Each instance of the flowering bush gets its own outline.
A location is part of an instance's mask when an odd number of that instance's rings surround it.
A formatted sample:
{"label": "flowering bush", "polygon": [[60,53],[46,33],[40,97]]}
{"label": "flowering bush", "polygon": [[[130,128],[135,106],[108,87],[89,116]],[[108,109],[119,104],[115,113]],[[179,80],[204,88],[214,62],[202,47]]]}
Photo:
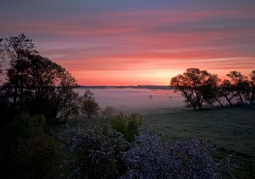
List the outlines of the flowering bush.
{"label": "flowering bush", "polygon": [[131,144],[128,144],[121,133],[108,126],[108,130],[105,131],[101,128],[94,128],[86,131],[80,127],[65,131],[62,135],[65,147],[71,156],[71,160],[67,161],[61,166],[62,172],[61,178],[118,178],[125,179],[142,178],[151,179],[158,178],[163,179],[167,178],[182,179],[186,178],[203,179],[221,179],[228,172],[233,179],[234,177],[231,171],[230,157],[218,162],[218,163],[213,160],[211,153],[214,149],[202,141],[194,139],[172,142],[162,142],[160,134],[151,132],[144,128],[139,128],[139,134]]}
{"label": "flowering bush", "polygon": [[126,173],[120,178],[124,179],[139,178],[144,178],[148,179],[153,178],[176,178],[215,179],[223,178],[221,172],[229,171],[229,163],[226,165],[222,165],[222,162],[218,163],[215,162],[210,154],[213,149],[204,143],[199,140],[193,139],[188,140],[184,141],[179,141],[171,143],[169,142],[164,144],[161,142],[160,135],[156,133],[152,133],[145,129],[141,129],[133,144],[132,144],[130,149],[122,154],[122,159],[126,168]]}
{"label": "flowering bush", "polygon": [[79,127],[73,129],[67,130],[61,135],[64,141],[64,146],[67,150],[72,156],[70,161],[66,161],[61,167],[62,173],[60,178],[97,178],[116,178],[119,174],[119,164],[118,155],[126,149],[127,143],[122,134],[114,130],[109,127],[105,136],[101,128],[94,128],[86,131]]}

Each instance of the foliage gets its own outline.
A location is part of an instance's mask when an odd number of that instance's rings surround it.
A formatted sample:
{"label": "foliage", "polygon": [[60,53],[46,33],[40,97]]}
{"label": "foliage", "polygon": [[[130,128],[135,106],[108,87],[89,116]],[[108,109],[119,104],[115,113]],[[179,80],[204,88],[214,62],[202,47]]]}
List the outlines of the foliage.
{"label": "foliage", "polygon": [[221,83],[223,84],[220,84],[218,94],[220,99],[221,98],[225,98],[227,102],[228,102],[230,106],[233,106],[233,101],[237,95],[235,89],[234,90],[234,86],[229,80],[225,80]]}
{"label": "foliage", "polygon": [[254,105],[255,99],[255,71],[254,69],[251,73],[250,75],[249,73],[249,78],[250,80],[248,81],[249,85],[249,87],[245,95],[247,101],[249,102],[250,106]]}
{"label": "foliage", "polygon": [[109,127],[105,135],[103,135],[103,130],[100,128],[93,128],[87,131],[78,127],[76,128],[67,130],[62,134],[62,138],[64,142],[63,146],[72,155],[72,159],[70,161],[66,161],[61,167],[62,171],[60,178],[94,178],[92,179],[101,178],[117,178],[120,172],[118,166],[119,159],[118,158],[119,154],[126,149],[127,143],[123,137],[124,135],[114,130]]}
{"label": "foliage", "polygon": [[103,120],[107,120],[111,118],[113,114],[114,110],[115,109],[111,106],[106,106],[105,108],[101,113],[101,119]]}
{"label": "foliage", "polygon": [[25,86],[28,77],[27,73],[27,69],[29,66],[29,61],[31,61],[27,58],[31,55],[37,54],[38,53],[34,48],[34,44],[31,39],[27,37],[23,34],[18,35],[20,36],[14,36],[5,39],[6,43],[4,44],[6,53],[6,58],[11,61],[10,62],[10,67],[7,71],[7,82],[6,86],[9,86],[13,88],[13,94],[12,92],[14,106],[17,106],[18,109],[22,110],[23,106],[23,102]]}
{"label": "foliage", "polygon": [[14,121],[9,125],[8,125],[7,129],[3,134],[3,138],[1,138],[1,147],[0,154],[1,161],[5,162],[2,173],[3,178],[49,178],[53,176],[58,170],[58,166],[61,160],[62,154],[59,140],[44,133],[46,119],[42,116],[37,116],[31,117],[27,114],[22,114],[14,119]]}
{"label": "foliage", "polygon": [[246,105],[245,104],[243,97],[243,94],[244,96],[247,92],[247,91],[249,84],[246,76],[242,75],[241,72],[235,71],[231,71],[226,75],[229,77],[230,77],[232,83],[234,88],[234,90],[236,94],[239,98],[242,105]]}
{"label": "foliage", "polygon": [[82,113],[86,114],[89,119],[90,119],[92,115],[96,115],[99,109],[100,109],[97,102],[96,102],[94,97],[94,93],[87,89],[84,94],[82,100],[81,109]]}
{"label": "foliage", "polygon": [[58,171],[58,167],[60,164],[62,156],[62,152],[60,147],[60,143],[58,140],[43,133],[42,134],[32,137],[25,141],[21,139],[19,144],[16,150],[15,157],[12,159],[11,164],[14,171],[12,171],[12,178],[18,177],[21,178],[34,178],[34,179],[52,178],[56,175]]}
{"label": "foliage", "polygon": [[213,159],[211,155],[212,148],[203,142],[198,140],[192,139],[185,141],[179,141],[172,143],[167,143],[163,144],[160,138],[160,135],[156,133],[152,133],[146,129],[142,128],[139,132],[139,136],[137,136],[134,142],[131,146],[130,150],[123,153],[122,158],[127,169],[126,173],[120,178],[190,178],[202,179],[207,178],[213,178],[217,179],[222,178],[221,172],[231,171],[231,167],[228,159],[223,166],[223,162],[216,163]]}
{"label": "foliage", "polygon": [[[125,116],[121,113],[117,115],[110,118],[109,123],[109,124],[111,127],[113,129],[123,134],[125,139],[129,142],[133,142],[135,138],[135,135],[138,135],[138,130],[141,125],[142,119],[141,115],[139,118],[138,114],[132,114],[129,116]],[[107,129],[107,123],[102,123],[103,128],[106,129]]]}
{"label": "foliage", "polygon": [[170,84],[171,86],[175,86],[176,88],[175,92],[180,92],[182,96],[186,97],[185,98],[185,102],[188,103],[196,110],[197,108],[202,109],[202,105],[205,103],[211,103],[217,93],[217,87],[219,80],[218,76],[217,75],[208,73],[206,70],[201,70],[197,68],[189,68],[182,74],[180,74],[172,78]]}
{"label": "foliage", "polygon": [[[0,75],[4,74],[3,73],[3,69],[2,69],[4,57],[4,53],[3,44],[2,46],[3,39],[0,38]],[[1,77],[0,80],[0,85],[2,81],[1,82]]]}
{"label": "foliage", "polygon": [[19,116],[15,118],[13,122],[8,126],[9,134],[10,132],[10,137],[12,137],[11,141],[15,141],[13,139],[23,138],[23,140],[26,140],[30,138],[41,134],[44,133],[44,129],[46,124],[46,120],[43,115],[31,117],[28,114],[24,113]]}
{"label": "foliage", "polygon": [[34,48],[34,44],[31,39],[22,34],[15,36],[5,39],[4,47],[4,51],[2,57],[9,62],[10,67],[7,70],[7,81],[3,86],[1,97],[5,94],[8,104],[2,103],[0,104],[7,106],[10,111],[9,115],[1,111],[7,118],[12,119],[14,115],[18,115],[24,112],[34,115],[44,114],[48,123],[52,122],[55,123],[59,121],[66,121],[69,116],[78,114],[81,99],[74,89],[77,85],[75,78],[64,68],[45,57],[40,56],[38,52]]}

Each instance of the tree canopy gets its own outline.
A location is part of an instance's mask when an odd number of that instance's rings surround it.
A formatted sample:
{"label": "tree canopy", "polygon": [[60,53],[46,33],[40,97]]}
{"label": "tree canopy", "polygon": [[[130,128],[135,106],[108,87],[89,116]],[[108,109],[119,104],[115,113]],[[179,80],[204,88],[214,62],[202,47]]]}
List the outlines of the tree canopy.
{"label": "tree canopy", "polygon": [[22,112],[26,112],[32,115],[44,114],[48,122],[56,122],[62,120],[66,120],[70,115],[79,113],[79,105],[81,101],[81,97],[73,89],[78,86],[74,77],[64,68],[45,57],[42,57],[36,50],[32,40],[23,34],[19,35],[4,39],[6,40],[1,44],[4,48],[2,53],[2,58],[9,63],[9,67],[7,70],[7,81],[4,83],[0,98],[2,106],[5,106],[5,110],[1,112],[8,116],[5,118],[12,118]]}
{"label": "tree canopy", "polygon": [[217,88],[219,81],[219,79],[217,75],[209,73],[205,70],[201,70],[197,68],[189,68],[182,74],[180,74],[172,78],[170,84],[171,86],[175,86],[176,88],[175,92],[180,92],[181,95],[185,97],[185,102],[191,105],[196,111],[197,107],[198,109],[202,109],[203,104],[208,103],[210,103],[216,94],[217,92]]}
{"label": "tree canopy", "polygon": [[94,95],[94,93],[89,90],[86,90],[83,96],[82,101],[81,109],[82,113],[86,114],[89,119],[90,119],[93,114],[97,114],[98,110],[100,109],[98,104],[95,100]]}

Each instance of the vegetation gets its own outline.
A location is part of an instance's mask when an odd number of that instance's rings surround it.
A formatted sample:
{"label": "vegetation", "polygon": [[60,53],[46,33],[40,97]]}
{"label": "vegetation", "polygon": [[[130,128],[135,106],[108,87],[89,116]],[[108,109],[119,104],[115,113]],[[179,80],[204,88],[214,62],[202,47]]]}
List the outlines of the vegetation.
{"label": "vegetation", "polygon": [[127,143],[123,137],[123,134],[113,130],[109,127],[105,135],[103,135],[103,130],[99,128],[93,128],[86,131],[78,127],[79,128],[71,129],[66,131],[62,134],[62,138],[64,142],[65,149],[71,154],[73,159],[64,163],[61,167],[62,171],[60,178],[86,178],[90,179],[105,178],[117,178],[120,172],[120,169],[118,165],[119,161],[119,154],[126,149]]}
{"label": "vegetation", "polygon": [[[4,57],[5,59],[10,61],[10,68],[7,69],[7,80],[4,84],[0,94],[1,96],[1,104],[6,109],[0,114],[7,119],[12,119],[17,115],[21,114],[21,112],[26,112],[32,115],[44,114],[48,123],[52,122],[55,123],[62,120],[66,120],[70,115],[77,114],[79,109],[79,105],[81,101],[81,97],[79,97],[78,93],[74,92],[74,88],[77,87],[76,81],[67,70],[58,65],[47,58],[40,56],[38,52],[34,49],[34,45],[31,39],[22,34],[18,36],[5,39],[5,43],[4,45],[6,53]],[[4,124],[12,122],[10,121],[1,121]]]}
{"label": "vegetation", "polygon": [[131,114],[129,118],[129,116],[125,116],[121,113],[117,115],[110,118],[109,122],[104,122],[100,125],[103,127],[104,131],[106,131],[108,127],[109,124],[110,126],[110,127],[118,132],[122,133],[124,135],[123,137],[129,142],[133,142],[135,138],[136,135],[138,135],[138,130],[140,126],[141,128],[142,117],[140,116],[139,118],[138,114]]}
{"label": "vegetation", "polygon": [[12,123],[7,127],[5,132],[2,133],[0,140],[1,144],[0,149],[0,159],[3,164],[1,168],[1,176],[4,178],[51,178],[57,175],[58,171],[58,166],[60,165],[62,157],[62,151],[60,147],[60,141],[54,137],[48,135],[44,132],[46,119],[42,116],[37,116],[31,117],[27,114],[23,114],[18,117],[16,117]]}
{"label": "vegetation", "polygon": [[82,99],[81,109],[82,113],[86,114],[89,119],[90,119],[92,115],[96,115],[99,113],[97,113],[100,109],[98,104],[95,100],[94,95],[95,94],[91,92],[91,91],[87,89],[84,94],[84,95]]}
{"label": "vegetation", "polygon": [[204,103],[211,103],[213,99],[217,92],[217,87],[219,80],[218,76],[209,73],[205,70],[201,70],[197,68],[188,68],[183,74],[172,78],[171,81],[170,85],[175,86],[176,86],[176,88],[175,92],[180,92],[182,96],[186,98],[185,102],[190,104],[196,111],[197,107],[201,110]]}
{"label": "vegetation", "polygon": [[189,68],[182,74],[180,74],[172,78],[170,84],[171,86],[175,86],[176,88],[175,92],[179,92],[185,98],[185,102],[192,106],[195,111],[198,108],[200,111],[204,105],[211,105],[215,102],[218,102],[222,107],[227,102],[230,106],[239,105],[243,106],[247,105],[254,106],[255,96],[255,80],[254,75],[255,77],[255,73],[254,69],[250,75],[250,80],[245,76],[240,73],[242,72],[235,71],[231,71],[227,75],[232,81],[226,79],[221,83],[217,75],[208,73],[206,70],[201,70],[197,68]]}
{"label": "vegetation", "polygon": [[226,162],[219,161],[221,162],[217,163],[213,160],[211,153],[213,149],[205,143],[199,140],[191,139],[184,141],[168,142],[164,143],[161,141],[160,134],[152,133],[146,129],[140,129],[139,134],[136,138],[135,141],[131,146],[130,150],[123,153],[122,158],[127,169],[126,173],[120,178],[146,178],[150,179],[157,178],[191,178],[202,179],[206,178],[211,179],[218,179],[222,178],[222,173],[227,172],[232,175],[231,171],[233,167],[232,167],[228,158]]}
{"label": "vegetation", "polygon": [[[112,107],[108,106],[101,112],[100,121],[98,113],[100,109],[92,92],[87,89],[82,97],[74,90],[78,85],[76,80],[69,71],[47,58],[42,56],[36,51],[33,41],[23,34],[0,40],[0,80],[4,79],[4,70],[6,70],[6,81],[1,82],[0,93],[0,150],[1,178],[227,178],[234,178],[235,171],[229,157],[224,156],[219,159],[214,149],[218,149],[216,145],[212,147],[210,139],[206,142],[194,139],[170,141],[166,137],[162,138],[160,134],[152,132],[142,127],[141,117],[136,114],[125,116],[121,113],[114,116]],[[188,68],[184,73],[172,78],[170,84],[176,87],[176,91],[185,97],[185,101],[195,109],[201,110],[207,105],[212,105],[216,102],[223,106],[236,106],[255,105],[255,70],[247,77],[236,71],[231,71],[226,75],[231,79],[221,82],[217,75],[195,68]],[[83,113],[89,120],[93,115],[97,125],[87,129],[80,127],[65,130],[60,136],[51,131],[52,124],[60,126],[60,122],[67,122],[70,117],[79,115],[79,111]],[[250,162],[246,167],[246,176],[254,177],[254,158],[250,157]],[[202,122],[196,126],[201,130],[200,125],[205,123],[210,126],[212,122],[217,122],[217,117],[211,118],[205,115]],[[183,126],[196,118],[190,112],[186,117]],[[197,138],[202,138],[201,135],[217,137],[220,130],[216,130],[214,135],[202,134]],[[242,127],[245,122],[245,118],[240,124],[240,115],[237,127]],[[171,131],[173,133],[175,123],[173,121]],[[247,131],[251,136],[250,128],[245,126]],[[236,128],[235,135],[241,135]],[[177,134],[182,134],[183,130],[178,130]],[[186,128],[187,137],[191,136]],[[242,143],[241,148],[245,147],[246,143]],[[151,123],[147,121],[145,125],[149,126]],[[172,133],[170,133],[171,137],[177,137]],[[252,122],[248,122],[252,129]],[[201,111],[199,116],[204,116]],[[224,139],[224,144],[229,142]],[[221,136],[227,137],[227,133]],[[169,127],[164,123],[165,128]],[[3,62],[7,63],[3,67]],[[168,116],[168,121],[172,118]],[[157,124],[152,126],[157,128]],[[231,141],[231,146],[235,142]]]}

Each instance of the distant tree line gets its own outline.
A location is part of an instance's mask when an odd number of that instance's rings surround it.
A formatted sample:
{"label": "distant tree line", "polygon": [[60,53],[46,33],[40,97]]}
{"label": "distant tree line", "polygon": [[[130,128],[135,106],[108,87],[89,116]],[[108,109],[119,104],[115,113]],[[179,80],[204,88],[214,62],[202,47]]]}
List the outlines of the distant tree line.
{"label": "distant tree line", "polygon": [[238,71],[230,71],[227,75],[231,80],[224,79],[222,82],[219,78],[218,75],[209,73],[205,70],[201,70],[197,68],[189,68],[182,74],[180,74],[172,78],[170,84],[171,86],[175,86],[176,88],[175,92],[179,92],[185,99],[185,102],[195,110],[197,109],[201,110],[203,106],[208,105],[212,105],[217,103],[221,106],[242,106],[249,105],[251,106],[255,104],[255,71],[254,69],[248,77],[244,76]]}

